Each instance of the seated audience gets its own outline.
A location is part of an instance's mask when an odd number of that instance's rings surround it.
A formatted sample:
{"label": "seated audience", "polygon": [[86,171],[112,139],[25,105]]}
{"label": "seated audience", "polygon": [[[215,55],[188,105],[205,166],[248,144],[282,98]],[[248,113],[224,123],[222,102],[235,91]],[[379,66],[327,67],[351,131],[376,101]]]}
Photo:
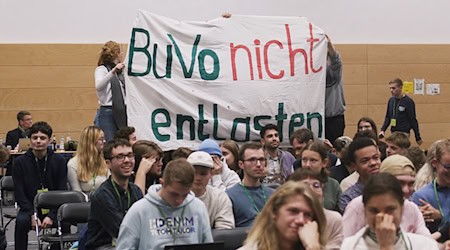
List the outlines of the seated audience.
{"label": "seated audience", "polygon": [[374,132],[376,134],[374,135],[378,135],[377,127],[376,124],[373,119],[372,119],[368,117],[364,117],[360,118],[357,124],[357,131],[370,130]]}
{"label": "seated audience", "polygon": [[67,171],[68,169],[67,177],[72,190],[83,192],[88,197],[91,192],[99,188],[102,183],[107,179],[110,174],[103,155],[103,149],[105,140],[103,131],[99,128],[94,126],[87,126],[81,133],[80,138],[75,155],[67,164]]}
{"label": "seated audience", "polygon": [[293,171],[293,164],[295,159],[291,153],[284,151],[279,148],[280,144],[280,140],[277,126],[273,124],[267,124],[260,131],[261,143],[264,147],[265,152],[267,157],[267,174],[263,180],[263,183],[267,184],[272,183],[282,184],[286,181],[288,177]]}
{"label": "seated audience", "polygon": [[407,150],[411,145],[409,138],[409,136],[405,133],[396,131],[386,138],[386,142],[387,146],[386,152],[387,156],[390,156],[396,154],[403,154],[403,155],[407,153]]}
{"label": "seated audience", "polygon": [[438,143],[442,141],[443,140],[438,140],[433,143],[430,146],[427,151],[426,160],[425,164],[422,167],[418,172],[416,176],[416,181],[414,185],[414,188],[416,191],[423,187],[432,182],[432,180],[436,178],[436,170],[431,164],[431,162],[435,159],[436,155],[436,147]]}
{"label": "seated audience", "polygon": [[198,151],[202,151],[210,154],[214,162],[214,168],[212,172],[213,175],[210,181],[209,185],[210,185],[224,191],[229,188],[240,182],[240,179],[237,173],[229,169],[228,165],[223,157],[222,152],[219,146],[216,141],[209,139],[205,139],[199,146]]}
{"label": "seated audience", "polygon": [[432,167],[436,169],[437,176],[433,181],[415,192],[412,196],[412,201],[418,205],[423,215],[428,227],[432,233],[440,229],[448,222],[450,211],[450,176],[449,172],[450,166],[450,138],[437,143],[435,157],[431,162]]}
{"label": "seated audience", "polygon": [[354,235],[344,239],[341,249],[420,249],[435,250],[439,249],[437,243],[432,239],[422,235],[405,232],[400,226],[404,209],[404,195],[399,181],[393,176],[387,173],[380,173],[372,176],[367,182],[364,188],[362,196],[364,207],[364,212],[367,226],[361,229]]}
{"label": "seated audience", "polygon": [[212,158],[208,153],[200,151],[191,153],[187,160],[194,167],[195,173],[194,181],[191,189],[194,193],[196,197],[200,199],[205,205],[208,211],[210,224],[212,229],[230,229],[234,228],[234,219],[232,205],[231,201],[226,193],[223,191],[208,185],[209,181],[212,176],[212,170],[214,166]]}
{"label": "seated audience", "polygon": [[239,167],[243,169],[244,175],[242,182],[234,185],[234,186],[226,190],[226,192],[232,201],[234,218],[235,218],[235,227],[244,227],[251,226],[255,218],[261,210],[274,190],[261,183],[261,179],[265,176],[266,161],[265,154],[260,143],[250,142],[242,145],[239,152]]}
{"label": "seated audience", "polygon": [[372,139],[366,138],[356,138],[349,146],[348,153],[348,158],[351,165],[355,168],[359,175],[358,181],[344,192],[342,194],[339,199],[339,207],[341,212],[343,213],[348,203],[353,199],[362,194],[362,191],[366,182],[369,179],[370,175],[378,173],[381,164],[380,157],[380,153],[376,144]]}
{"label": "seated audience", "polygon": [[[357,171],[353,171],[349,176],[343,179],[340,183],[340,187],[343,193],[344,192],[348,189],[348,188],[352,186],[357,182],[359,178],[359,174]],[[379,141],[376,134],[371,130],[361,130],[354,135],[353,140],[354,141],[359,138],[368,138],[374,141],[378,148],[380,148],[379,145]],[[350,160],[347,155],[347,159],[345,159],[345,162],[352,168],[351,160]],[[381,155],[382,155],[381,149],[380,151],[380,158],[383,159]]]}
{"label": "seated audience", "polygon": [[229,168],[233,170],[239,174],[240,169],[238,165],[238,159],[239,147],[237,143],[235,141],[227,139],[228,140],[226,140],[220,144],[221,151],[225,158],[227,164]]}
{"label": "seated audience", "polygon": [[150,186],[155,184],[159,184],[159,180],[161,176],[162,172],[162,164],[163,152],[161,148],[154,142],[146,140],[138,140],[133,146],[133,152],[135,156],[134,173],[130,179],[135,184],[140,188],[143,194],[145,194]]}
{"label": "seated audience", "polygon": [[[324,209],[324,213],[326,218],[327,224],[325,231],[325,238],[327,239],[327,243],[324,249],[333,250],[339,250],[343,240],[343,231],[342,218],[341,214],[335,211]],[[290,181],[302,182],[310,186],[312,190],[317,195],[323,206],[323,179],[320,173],[315,172],[310,169],[303,168],[295,171],[289,178]]]}
{"label": "seated audience", "polygon": [[[417,205],[410,201],[409,199],[414,191],[413,186],[415,178],[415,169],[413,163],[406,157],[399,155],[393,155],[388,157],[381,163],[380,172],[391,174],[398,179],[401,185],[405,201],[404,200],[402,220],[400,225],[404,231],[424,235],[429,237],[431,236],[430,232],[425,225],[425,222]],[[364,205],[362,201],[362,196],[359,196],[351,201],[347,207],[343,217],[345,222],[344,227],[344,236],[347,237],[352,236],[365,226],[365,222],[360,219],[364,217]]]}
{"label": "seated audience", "polygon": [[130,144],[127,140],[121,139],[113,139],[104,145],[104,156],[107,165],[111,173],[110,177],[95,191],[91,197],[91,206],[88,224],[85,249],[114,249],[119,232],[120,225],[126,213],[134,203],[143,197],[141,190],[135,185],[129,181],[134,165],[134,155]]}
{"label": "seated audience", "polygon": [[304,147],[309,143],[314,141],[314,135],[312,131],[310,129],[306,128],[301,128],[294,131],[290,138],[290,144],[292,148],[293,153],[297,160],[301,158],[301,151],[302,153]]}
{"label": "seated audience", "polygon": [[30,134],[31,148],[23,155],[15,159],[13,175],[14,187],[14,196],[20,208],[16,218],[16,224],[14,236],[15,242],[15,249],[20,250],[26,250],[28,241],[28,232],[36,227],[43,229],[49,228],[56,224],[56,219],[57,211],[53,209],[44,215],[42,210],[38,210],[38,219],[37,226],[33,217],[34,209],[33,203],[35,195],[39,192],[43,192],[51,190],[67,190],[67,171],[66,160],[60,155],[53,152],[48,146],[53,131],[50,125],[46,122],[37,122],[32,125],[30,129]]}
{"label": "seated audience", "polygon": [[135,134],[135,128],[130,126],[125,126],[127,127],[123,127],[116,131],[114,135],[114,138],[119,138],[127,140],[130,142],[130,143],[132,147],[137,140],[137,138]]}
{"label": "seated audience", "polygon": [[331,166],[329,169],[330,173],[330,176],[335,179],[339,182],[343,181],[342,180],[350,175],[350,173],[354,172],[354,169],[351,168],[349,164],[345,162],[346,157],[345,156],[349,145],[352,141],[351,137],[346,136],[342,136],[338,138],[337,138],[333,144],[333,152],[337,157],[337,161],[335,166]]}
{"label": "seated audience", "polygon": [[339,211],[338,205],[338,201],[341,191],[339,187],[339,183],[333,178],[329,177],[329,173],[327,169],[328,161],[327,153],[327,149],[323,142],[317,141],[318,142],[313,142],[305,146],[301,154],[302,168],[311,169],[316,173],[321,175],[322,180],[323,184],[323,200],[324,208],[331,210]]}
{"label": "seated audience", "polygon": [[292,181],[288,181],[276,190],[262,210],[256,219],[254,224],[250,230],[243,246],[238,250],[252,250],[256,249],[260,250],[281,249],[300,249],[317,250],[324,249],[327,243],[325,232],[327,224],[322,205],[320,201],[308,185],[301,183]]}
{"label": "seated audience", "polygon": [[413,163],[416,170],[417,171],[419,171],[425,163],[426,161],[426,156],[424,152],[420,147],[416,146],[413,146],[408,148],[404,155],[405,156]]}
{"label": "seated audience", "polygon": [[25,138],[30,137],[30,129],[33,123],[31,113],[27,111],[20,111],[17,115],[18,127],[12,130],[7,132],[5,145],[7,146],[11,146],[12,149],[17,149],[18,143],[20,138]]}
{"label": "seated audience", "polygon": [[167,245],[205,243],[213,241],[208,217],[208,213],[204,204],[200,200],[195,198],[191,191],[195,176],[194,169],[191,164],[184,159],[178,159],[169,162],[164,171],[163,177],[160,184],[152,185],[144,198],[134,204],[126,215],[121,225],[118,241],[117,249],[162,249]]}
{"label": "seated audience", "polygon": [[175,160],[181,158],[187,159],[189,155],[193,152],[190,148],[184,147],[180,147],[178,148],[172,152],[171,156],[171,160]]}

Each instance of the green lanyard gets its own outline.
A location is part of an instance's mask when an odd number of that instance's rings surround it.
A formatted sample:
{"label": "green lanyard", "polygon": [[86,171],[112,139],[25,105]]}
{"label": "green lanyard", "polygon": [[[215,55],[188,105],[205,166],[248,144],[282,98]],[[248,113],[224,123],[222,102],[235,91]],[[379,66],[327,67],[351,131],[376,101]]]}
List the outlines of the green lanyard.
{"label": "green lanyard", "polygon": [[[123,209],[123,206],[121,201],[121,197],[118,191],[117,187],[115,183],[112,179],[112,178],[110,179],[113,187],[118,197],[118,200],[120,204],[121,209]],[[131,205],[131,202],[130,191],[127,191],[128,205],[125,211],[123,212],[126,214]]]}
{"label": "green lanyard", "polygon": [[[174,233],[172,229],[171,232],[173,233],[171,233],[173,238],[173,242],[175,245],[176,239],[176,234],[179,230],[182,223],[179,223],[179,224],[175,232]],[[164,212],[161,208],[160,206],[156,205],[155,205],[158,209],[161,215],[165,220],[167,217]],[[181,218],[182,222],[183,220],[184,214],[186,206],[183,206],[183,207],[180,218]]]}
{"label": "green lanyard", "polygon": [[435,178],[433,182],[434,188],[435,197],[437,201],[439,210],[441,214],[442,218],[441,222],[439,226],[440,227],[444,225],[447,221],[447,220],[444,215],[441,205],[437,190],[437,178]]}
{"label": "green lanyard", "polygon": [[[241,183],[240,184],[240,185],[244,191],[244,192],[249,200],[253,206],[256,212],[259,213],[260,211],[256,205],[254,201],[246,187]],[[263,198],[266,203],[267,198],[263,189],[262,184],[260,187],[263,197]]]}

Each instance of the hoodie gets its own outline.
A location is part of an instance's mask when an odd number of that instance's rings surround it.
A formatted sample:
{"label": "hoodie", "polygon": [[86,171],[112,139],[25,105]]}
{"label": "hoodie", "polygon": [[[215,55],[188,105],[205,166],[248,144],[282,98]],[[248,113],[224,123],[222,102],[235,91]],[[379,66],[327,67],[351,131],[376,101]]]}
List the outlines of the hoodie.
{"label": "hoodie", "polygon": [[206,243],[213,242],[208,213],[203,202],[196,198],[192,192],[188,194],[182,204],[176,207],[172,207],[159,196],[158,192],[162,187],[158,184],[150,187],[144,198],[134,203],[126,215],[120,227],[119,235],[116,249],[162,249],[167,245]]}

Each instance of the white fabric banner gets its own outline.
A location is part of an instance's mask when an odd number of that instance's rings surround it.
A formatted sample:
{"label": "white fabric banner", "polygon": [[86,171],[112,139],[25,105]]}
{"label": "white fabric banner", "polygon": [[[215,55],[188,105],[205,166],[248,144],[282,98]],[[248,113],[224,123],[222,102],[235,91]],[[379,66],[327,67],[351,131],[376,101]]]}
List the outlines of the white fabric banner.
{"label": "white fabric banner", "polygon": [[165,150],[175,149],[181,146],[193,148],[206,138],[211,138],[219,142],[225,139],[231,139],[240,142],[260,139],[259,132],[262,126],[270,123],[278,125],[282,145],[288,145],[290,136],[294,130],[303,127],[309,128],[320,138],[324,138],[324,105],[327,45],[324,32],[304,17],[282,17],[242,16],[234,15],[230,18],[219,18],[204,22],[182,22],[143,11],[140,11],[133,27],[126,60],[127,69],[126,80],[128,124],[135,127],[138,139],[147,139],[157,142]]}

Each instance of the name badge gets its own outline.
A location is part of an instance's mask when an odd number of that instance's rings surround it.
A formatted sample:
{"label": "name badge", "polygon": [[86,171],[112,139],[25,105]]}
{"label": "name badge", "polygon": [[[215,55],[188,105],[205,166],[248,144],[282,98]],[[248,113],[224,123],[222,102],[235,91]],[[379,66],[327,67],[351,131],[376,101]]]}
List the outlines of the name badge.
{"label": "name badge", "polygon": [[[38,189],[37,192],[38,193],[48,192],[48,188],[41,188],[43,189]],[[41,209],[42,215],[45,215],[49,213],[49,209]]]}
{"label": "name badge", "polygon": [[395,127],[396,125],[396,119],[394,118],[392,118],[390,123],[391,127]]}

